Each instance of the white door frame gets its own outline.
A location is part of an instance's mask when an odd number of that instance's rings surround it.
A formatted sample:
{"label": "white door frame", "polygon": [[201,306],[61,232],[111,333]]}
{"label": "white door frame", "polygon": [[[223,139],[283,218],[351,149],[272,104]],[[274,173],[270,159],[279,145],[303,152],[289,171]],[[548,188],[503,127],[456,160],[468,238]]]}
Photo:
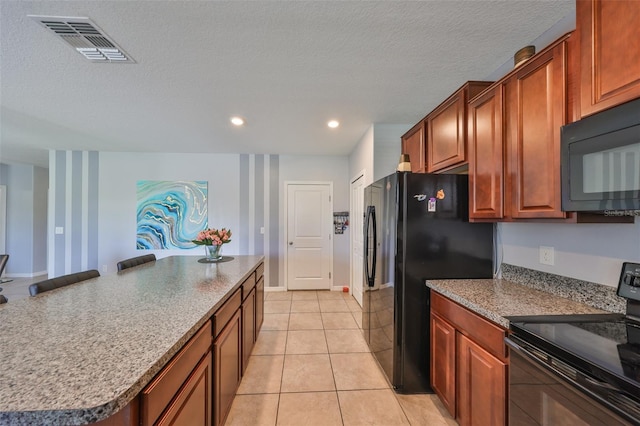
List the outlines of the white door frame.
{"label": "white door frame", "polygon": [[[350,295],[353,296],[354,283],[352,282],[354,270],[354,246],[355,248],[354,239],[356,236],[355,232],[362,232],[362,229],[356,230],[353,226],[350,232],[350,254],[351,252],[350,261]],[[363,179],[363,189],[365,188],[364,183],[365,185],[366,170],[362,169],[359,173],[357,173],[355,177],[350,180],[350,209],[351,223],[356,223],[355,219],[354,208],[354,204],[352,186],[358,179]],[[364,190],[362,195],[364,196]]]}
{"label": "white door frame", "polygon": [[284,237],[283,241],[284,265],[284,290],[287,291],[289,286],[288,265],[288,185],[326,185],[329,187],[330,203],[329,211],[330,213],[327,219],[331,233],[330,239],[332,243],[329,245],[330,251],[330,256],[331,290],[333,290],[334,275],[333,248],[334,239],[333,232],[333,181],[284,181]]}

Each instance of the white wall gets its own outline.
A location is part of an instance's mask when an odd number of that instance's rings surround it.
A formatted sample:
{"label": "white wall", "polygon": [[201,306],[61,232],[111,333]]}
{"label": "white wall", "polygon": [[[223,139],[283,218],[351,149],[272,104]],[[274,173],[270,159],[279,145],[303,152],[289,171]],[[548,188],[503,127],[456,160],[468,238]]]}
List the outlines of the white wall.
{"label": "white wall", "polygon": [[[325,181],[333,183],[333,211],[349,211],[349,185],[348,160],[346,156],[284,156],[280,157],[280,187],[281,191],[280,201],[284,202],[285,181]],[[333,235],[333,264],[334,272],[333,287],[349,286],[350,238],[350,227],[343,234]],[[284,209],[281,209],[280,222],[280,241],[285,242]],[[281,246],[281,260],[280,269],[284,272],[284,242]]]}
{"label": "white wall", "polygon": [[[210,226],[231,228],[234,233],[239,231],[239,154],[173,154],[100,152],[99,182],[100,193],[99,202],[99,243],[98,262],[101,274],[114,272],[116,263],[123,259],[147,253],[155,253],[158,258],[174,255],[205,255],[201,246],[191,250],[163,250],[141,251],[136,249],[136,182],[140,180],[191,181],[202,180],[208,181],[208,210]],[[238,241],[232,238],[232,242],[224,246],[223,253],[230,254],[238,254]]]}
{"label": "white wall", "polygon": [[349,179],[357,178],[362,171],[366,172],[364,178],[365,178],[364,185],[367,186],[375,181],[373,180],[374,158],[374,126],[372,125],[361,138],[356,146],[350,154],[348,159],[349,175]]}
{"label": "white wall", "polygon": [[[640,262],[640,219],[633,224],[573,224],[505,223],[499,224],[499,237],[502,241],[503,262],[532,269],[611,286],[617,286],[623,261]],[[547,246],[554,247],[555,265],[551,266],[539,264],[539,246]]]}
{"label": "white wall", "polygon": [[400,154],[401,154],[401,136],[407,132],[413,126],[402,124],[374,124],[373,129],[373,147],[374,151],[373,156],[373,181],[376,181],[395,172],[397,168]]}
{"label": "white wall", "polygon": [[32,165],[14,164],[0,164],[0,184],[6,185],[6,253],[10,255],[5,271],[6,276],[19,277],[33,277],[47,272],[46,265],[47,236],[46,234],[47,218],[46,214],[47,204],[48,173],[46,169]]}

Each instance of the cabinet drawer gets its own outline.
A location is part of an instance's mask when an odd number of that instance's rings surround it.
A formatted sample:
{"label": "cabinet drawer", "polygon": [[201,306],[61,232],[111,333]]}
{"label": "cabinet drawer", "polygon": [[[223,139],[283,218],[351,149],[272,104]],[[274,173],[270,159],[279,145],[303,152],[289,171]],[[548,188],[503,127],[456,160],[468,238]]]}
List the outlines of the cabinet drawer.
{"label": "cabinet drawer", "polygon": [[256,281],[258,281],[264,274],[264,263],[262,263],[257,267],[256,272]]}
{"label": "cabinet drawer", "polygon": [[223,329],[227,322],[232,318],[234,314],[240,307],[242,299],[242,293],[239,288],[223,305],[222,307],[217,310],[213,317],[214,337],[218,335]]}
{"label": "cabinet drawer", "polygon": [[153,425],[172,400],[204,355],[209,352],[212,342],[212,329],[211,322],[209,320],[190,340],[179,353],[175,355],[172,359],[142,392],[142,425]]}
{"label": "cabinet drawer", "polygon": [[506,330],[500,327],[434,291],[431,291],[431,310],[454,326],[461,333],[469,337],[493,355],[504,361],[507,355],[506,347],[504,343],[504,337],[506,337]]}
{"label": "cabinet drawer", "polygon": [[242,300],[246,299],[250,292],[252,291],[256,284],[256,274],[252,272],[250,276],[245,280],[241,286],[242,290]]}

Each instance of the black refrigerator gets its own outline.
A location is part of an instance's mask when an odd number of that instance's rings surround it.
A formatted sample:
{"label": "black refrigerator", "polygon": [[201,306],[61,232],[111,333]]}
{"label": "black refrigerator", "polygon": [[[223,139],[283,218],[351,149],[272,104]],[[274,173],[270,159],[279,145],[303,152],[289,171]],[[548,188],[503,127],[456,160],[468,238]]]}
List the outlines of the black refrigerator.
{"label": "black refrigerator", "polygon": [[398,393],[431,393],[429,372],[430,356],[430,292],[424,281],[431,279],[493,278],[493,225],[489,223],[468,223],[468,175],[437,175],[397,172],[372,184],[365,189],[363,316],[363,330],[370,349]]}

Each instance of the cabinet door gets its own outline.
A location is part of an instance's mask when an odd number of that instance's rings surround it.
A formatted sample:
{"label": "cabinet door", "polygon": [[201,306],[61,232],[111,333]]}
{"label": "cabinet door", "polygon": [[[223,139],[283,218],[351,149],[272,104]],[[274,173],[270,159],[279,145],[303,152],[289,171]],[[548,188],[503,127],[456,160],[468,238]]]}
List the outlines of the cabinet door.
{"label": "cabinet door", "polygon": [[263,323],[264,319],[264,278],[260,277],[258,282],[256,285],[256,327],[254,341],[257,340],[258,335]]}
{"label": "cabinet door", "polygon": [[566,42],[561,42],[552,49],[522,66],[520,70],[508,80],[505,86],[505,139],[509,160],[506,165],[507,176],[506,189],[511,201],[508,214],[513,218],[565,218],[566,214],[561,209],[560,156],[560,127],[566,124],[567,110],[566,88],[567,83]]}
{"label": "cabinet door", "polygon": [[425,161],[426,157],[425,152],[425,125],[423,121],[421,121],[402,137],[402,154],[409,154],[411,165],[411,171],[415,173],[424,173],[426,169]]}
{"label": "cabinet door", "polygon": [[211,389],[212,373],[212,359],[211,352],[208,352],[195,369],[187,380],[166,412],[159,420],[156,424],[159,426],[179,425],[210,426],[212,421],[212,413],[211,409],[212,401]]}
{"label": "cabinet door", "polygon": [[580,82],[578,86],[581,90],[580,103],[582,117],[640,97],[640,61],[638,57],[640,50],[640,2],[636,0],[578,0],[576,4],[576,24],[580,42]]}
{"label": "cabinet door", "polygon": [[431,351],[430,368],[431,384],[433,389],[439,397],[451,415],[455,418],[455,409],[456,403],[455,399],[456,391],[455,368],[456,370],[455,360],[456,330],[451,325],[435,314],[431,312],[431,322],[430,339]]}
{"label": "cabinet door", "polygon": [[427,124],[427,172],[431,173],[450,166],[463,163],[466,159],[465,110],[466,104],[463,90],[460,91],[428,115]]}
{"label": "cabinet door", "polygon": [[497,85],[495,88],[474,99],[469,105],[468,118],[469,168],[469,213],[470,219],[499,219],[504,217],[503,196],[503,143],[502,120],[502,85]]}
{"label": "cabinet door", "polygon": [[256,291],[254,287],[248,294],[242,305],[242,373],[244,374],[254,345],[255,337],[255,330],[256,328],[255,323],[256,317],[255,313],[256,309]]}
{"label": "cabinet door", "polygon": [[460,426],[477,425],[485,425],[498,426],[506,424],[506,389],[507,385],[506,364],[496,358],[459,332],[457,338],[457,351],[458,374],[457,378],[458,400],[458,421]]}
{"label": "cabinet door", "polygon": [[237,310],[220,334],[219,334],[214,343],[214,426],[221,426],[223,425],[240,382],[242,361],[241,356],[241,317],[240,310]]}

